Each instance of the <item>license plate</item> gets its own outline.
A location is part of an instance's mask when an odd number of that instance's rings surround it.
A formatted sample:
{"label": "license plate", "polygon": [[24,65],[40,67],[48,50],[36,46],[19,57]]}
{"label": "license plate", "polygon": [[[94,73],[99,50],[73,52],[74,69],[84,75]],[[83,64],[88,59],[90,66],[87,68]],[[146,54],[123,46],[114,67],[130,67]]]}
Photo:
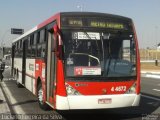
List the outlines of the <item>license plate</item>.
{"label": "license plate", "polygon": [[112,103],[112,99],[110,98],[101,98],[103,99],[98,99],[98,104],[111,104]]}

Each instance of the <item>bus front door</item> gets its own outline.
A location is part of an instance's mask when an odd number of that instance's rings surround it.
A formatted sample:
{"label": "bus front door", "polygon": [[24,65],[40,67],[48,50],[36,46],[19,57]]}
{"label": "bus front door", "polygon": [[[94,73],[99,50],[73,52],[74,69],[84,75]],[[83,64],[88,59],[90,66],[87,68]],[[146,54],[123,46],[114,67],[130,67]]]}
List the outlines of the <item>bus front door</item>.
{"label": "bus front door", "polygon": [[53,37],[53,33],[48,32],[47,35],[48,33],[47,41],[48,47],[47,54],[47,58],[46,63],[47,61],[46,65],[47,63],[47,72],[46,70],[47,74],[47,83],[46,81],[47,87],[47,102],[49,102],[53,107],[54,105],[54,100],[55,84],[56,76],[55,72],[56,66],[55,62],[56,64],[56,60],[52,47],[53,49],[53,42],[54,44],[53,39],[54,39]]}
{"label": "bus front door", "polygon": [[22,62],[22,84],[25,85],[25,81],[26,69],[26,51],[27,47],[28,43],[27,45],[27,40],[24,40],[23,43],[23,49]]}

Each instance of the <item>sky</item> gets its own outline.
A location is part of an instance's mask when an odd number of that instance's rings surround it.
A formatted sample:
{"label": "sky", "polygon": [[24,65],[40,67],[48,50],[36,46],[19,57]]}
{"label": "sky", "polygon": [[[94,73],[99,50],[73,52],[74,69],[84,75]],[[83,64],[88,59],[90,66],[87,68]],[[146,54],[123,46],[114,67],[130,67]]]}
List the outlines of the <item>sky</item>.
{"label": "sky", "polygon": [[56,13],[60,12],[81,11],[81,10],[78,6],[82,6],[82,11],[85,12],[97,12],[114,14],[128,17],[133,19],[136,29],[140,48],[155,48],[156,44],[160,43],[160,0],[0,0],[0,45],[3,46],[11,46],[12,40],[19,36],[17,35],[11,35],[10,30],[11,32],[11,28],[20,28],[24,29],[25,32],[30,29],[34,27],[43,21]]}

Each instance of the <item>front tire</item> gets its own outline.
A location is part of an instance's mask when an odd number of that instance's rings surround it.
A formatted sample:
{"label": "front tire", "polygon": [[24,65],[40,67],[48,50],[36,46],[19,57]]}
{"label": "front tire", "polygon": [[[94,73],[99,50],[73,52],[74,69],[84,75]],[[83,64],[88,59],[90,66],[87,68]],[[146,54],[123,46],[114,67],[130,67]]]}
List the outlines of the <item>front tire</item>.
{"label": "front tire", "polygon": [[44,110],[48,110],[49,108],[49,106],[43,101],[43,97],[44,93],[42,89],[42,85],[41,82],[38,86],[37,95],[38,93],[38,101],[40,108]]}

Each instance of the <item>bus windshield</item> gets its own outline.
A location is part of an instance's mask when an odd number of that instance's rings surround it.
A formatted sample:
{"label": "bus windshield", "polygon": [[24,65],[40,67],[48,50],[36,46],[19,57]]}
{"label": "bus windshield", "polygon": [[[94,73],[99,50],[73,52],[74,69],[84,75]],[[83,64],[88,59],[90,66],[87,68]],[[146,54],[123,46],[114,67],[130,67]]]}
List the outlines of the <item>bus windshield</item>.
{"label": "bus windshield", "polygon": [[62,31],[63,35],[64,51],[65,71],[67,77],[131,77],[136,76],[136,51],[135,46],[134,37],[133,33],[129,32],[118,31],[98,31],[84,30],[80,29],[82,30],[64,30]]}

